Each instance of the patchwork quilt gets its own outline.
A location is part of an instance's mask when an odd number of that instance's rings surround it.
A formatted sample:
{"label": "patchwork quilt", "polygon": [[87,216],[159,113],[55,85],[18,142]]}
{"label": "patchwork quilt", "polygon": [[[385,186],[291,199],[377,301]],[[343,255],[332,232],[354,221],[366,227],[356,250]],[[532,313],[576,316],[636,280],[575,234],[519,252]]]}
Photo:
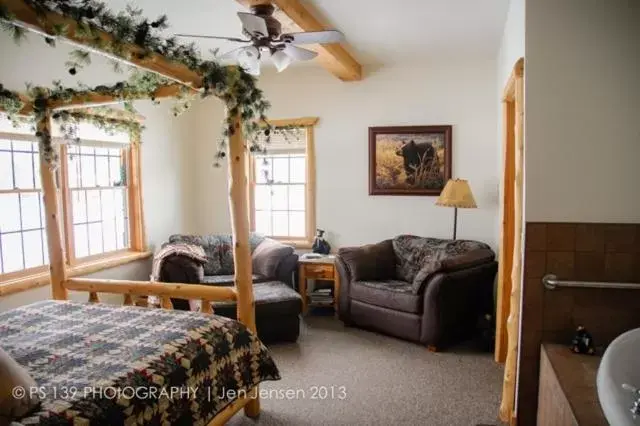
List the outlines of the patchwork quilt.
{"label": "patchwork quilt", "polygon": [[34,391],[41,399],[41,407],[26,418],[18,419],[21,424],[69,425],[73,424],[96,425],[176,424],[205,425],[221,410],[237,397],[264,380],[280,380],[279,371],[264,345],[240,323],[223,317],[192,312],[80,303],[65,301],[44,301],[0,313],[0,344],[16,361],[27,369],[39,386]]}

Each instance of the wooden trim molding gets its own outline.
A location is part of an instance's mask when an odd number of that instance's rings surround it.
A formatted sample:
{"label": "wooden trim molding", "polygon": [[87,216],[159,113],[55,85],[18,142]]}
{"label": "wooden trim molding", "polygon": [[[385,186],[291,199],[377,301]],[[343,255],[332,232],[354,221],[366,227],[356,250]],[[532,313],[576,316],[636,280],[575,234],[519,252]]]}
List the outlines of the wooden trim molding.
{"label": "wooden trim molding", "polygon": [[276,127],[285,127],[289,126],[300,127],[305,127],[314,126],[318,123],[319,119],[318,117],[300,117],[302,118],[286,119],[277,119],[275,120],[267,119],[267,121],[271,126]]}
{"label": "wooden trim molding", "polygon": [[[68,277],[74,277],[81,276],[112,268],[139,260],[148,258],[152,256],[152,252],[138,252],[124,251],[94,259],[85,260],[66,269]],[[24,275],[0,282],[0,297],[44,286],[49,285],[50,281],[50,276],[47,268],[42,266],[28,275]]]}

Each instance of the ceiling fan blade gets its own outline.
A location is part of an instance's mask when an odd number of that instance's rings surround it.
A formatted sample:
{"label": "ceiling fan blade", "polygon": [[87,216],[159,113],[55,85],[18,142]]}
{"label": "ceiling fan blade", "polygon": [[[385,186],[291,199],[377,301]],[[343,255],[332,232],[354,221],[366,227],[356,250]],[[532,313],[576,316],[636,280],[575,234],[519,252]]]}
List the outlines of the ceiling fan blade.
{"label": "ceiling fan blade", "polygon": [[276,51],[271,57],[272,62],[275,66],[278,72],[280,72],[287,68],[293,61],[293,58],[282,51]]}
{"label": "ceiling fan blade", "polygon": [[249,40],[245,40],[238,38],[231,37],[211,36],[205,35],[185,34],[175,34],[176,37],[186,37],[197,38],[214,39],[225,40],[234,42],[245,43],[251,43],[251,41]]}
{"label": "ceiling fan blade", "polygon": [[302,61],[310,60],[314,58],[318,55],[316,52],[306,49],[291,45],[287,44],[283,50],[283,52],[289,56],[293,59],[297,60]]}
{"label": "ceiling fan blade", "polygon": [[250,46],[241,49],[237,56],[237,60],[240,67],[241,67],[248,73],[256,76],[260,75],[260,53],[256,47]]}
{"label": "ceiling fan blade", "polygon": [[264,37],[268,37],[269,35],[267,25],[265,19],[261,17],[255,15],[251,13],[242,12],[238,12],[238,16],[242,22],[244,32],[251,36]]}
{"label": "ceiling fan blade", "polygon": [[322,44],[329,43],[338,43],[344,41],[345,37],[340,31],[334,30],[327,30],[329,31],[306,32],[283,34],[280,39],[295,45],[314,44],[318,43]]}
{"label": "ceiling fan blade", "polygon": [[225,53],[221,55],[216,58],[217,60],[226,62],[227,61],[237,61],[240,53],[246,49],[248,48],[246,47],[240,47],[235,49],[234,49]]}

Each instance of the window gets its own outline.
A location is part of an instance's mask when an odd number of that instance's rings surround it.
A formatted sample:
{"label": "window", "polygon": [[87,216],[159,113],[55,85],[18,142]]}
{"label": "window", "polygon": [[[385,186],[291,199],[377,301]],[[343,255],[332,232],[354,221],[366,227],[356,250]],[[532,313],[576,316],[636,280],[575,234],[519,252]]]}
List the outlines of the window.
{"label": "window", "polygon": [[40,185],[38,145],[34,142],[21,138],[18,134],[11,137],[1,134],[0,140],[0,274],[7,274],[26,269],[41,267],[48,263],[48,253],[46,247],[46,235],[44,221],[44,209]]}
{"label": "window", "polygon": [[250,218],[252,229],[256,232],[281,240],[300,245],[310,244],[315,232],[315,205],[313,137],[313,126],[318,119],[300,119],[273,122],[275,127],[294,126],[291,131],[281,132],[275,130],[267,147],[267,153],[251,156]]}
{"label": "window", "polygon": [[[79,145],[65,145],[53,125],[53,140],[59,144],[60,163],[56,174],[61,214],[61,227],[68,264],[72,267],[105,258],[111,259],[129,251],[144,252],[144,246],[141,214],[140,189],[138,184],[139,164],[137,144],[129,144],[129,134],[108,135],[96,128],[83,123],[78,129]],[[14,129],[4,118],[0,118],[0,235],[0,285],[47,272],[48,255],[44,205],[40,183],[40,161],[37,141],[29,127]]]}

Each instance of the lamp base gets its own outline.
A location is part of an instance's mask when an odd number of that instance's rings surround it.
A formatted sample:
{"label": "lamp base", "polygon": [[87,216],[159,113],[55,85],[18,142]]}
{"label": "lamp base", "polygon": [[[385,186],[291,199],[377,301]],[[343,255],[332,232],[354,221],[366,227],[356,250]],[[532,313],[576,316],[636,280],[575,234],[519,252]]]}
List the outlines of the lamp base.
{"label": "lamp base", "polygon": [[456,207],[454,207],[454,214],[453,233],[453,240],[456,240],[457,234],[457,220],[458,208]]}

